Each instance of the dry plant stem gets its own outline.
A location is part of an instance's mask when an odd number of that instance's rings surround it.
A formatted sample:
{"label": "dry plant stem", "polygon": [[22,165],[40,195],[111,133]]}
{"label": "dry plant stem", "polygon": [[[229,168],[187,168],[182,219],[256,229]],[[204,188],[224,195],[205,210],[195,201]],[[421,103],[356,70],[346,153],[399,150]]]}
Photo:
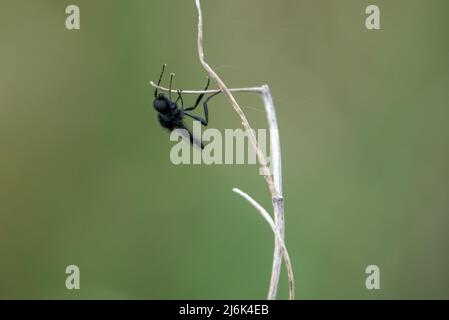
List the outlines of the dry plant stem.
{"label": "dry plant stem", "polygon": [[[179,91],[185,94],[210,94],[222,91],[220,90],[188,90],[176,89],[172,89],[171,92],[176,94]],[[246,88],[233,88],[229,89],[230,92],[234,92],[251,93],[251,92],[256,93],[262,93],[263,91],[263,87],[248,87]],[[150,85],[163,91],[169,92],[170,90],[169,89],[162,86],[159,86],[152,81],[149,81]]]}
{"label": "dry plant stem", "polygon": [[[246,194],[237,189],[235,191],[239,193],[261,212],[262,216],[268,215],[269,220],[266,219],[272,228],[275,234],[275,246],[272,271],[268,299],[274,299],[276,298],[280,275],[282,258],[284,258],[288,272],[290,297],[292,300],[294,297],[294,284],[293,273],[288,255],[285,247],[284,238],[284,203],[282,193],[282,182],[281,159],[280,142],[274,104],[269,87],[265,85],[257,87],[229,89],[205,60],[203,46],[203,24],[201,7],[199,0],[195,0],[198,11],[198,50],[200,61],[202,65],[209,75],[219,86],[219,90],[180,90],[184,93],[188,94],[211,93],[222,91],[228,99],[241,119],[243,126],[247,132],[252,146],[256,152],[258,160],[261,166],[271,194],[274,212],[274,222],[265,210]],[[270,128],[270,142],[272,157],[273,175],[270,173],[265,156],[259,147],[254,133],[245,115],[235,99],[231,92],[253,92],[261,94],[262,99],[266,110],[268,123]],[[169,91],[168,89],[157,85],[154,82],[150,82],[151,85],[165,91]],[[172,90],[175,94],[179,90]]]}
{"label": "dry plant stem", "polygon": [[[274,212],[274,221],[278,229],[281,239],[284,240],[285,227],[284,216],[284,202],[282,194],[282,177],[281,156],[279,132],[273,99],[268,85],[263,85],[261,95],[266,110],[268,123],[270,130],[270,146],[272,157],[273,172],[275,188],[277,192],[277,196],[272,195],[272,199]],[[282,259],[282,249],[277,238],[275,238],[275,245],[273,257],[272,273],[270,282],[270,286],[268,295],[268,299],[275,299],[277,294],[277,290],[279,282]],[[293,279],[289,276],[289,280],[292,284]],[[293,271],[290,276],[293,277]],[[291,290],[295,290],[293,286]]]}
{"label": "dry plant stem", "polygon": [[289,299],[294,301],[294,277],[293,270],[290,258],[284,242],[283,237],[280,233],[278,228],[273,220],[266,210],[252,198],[247,194],[240,190],[234,187],[233,191],[240,195],[256,208],[262,216],[268,223],[272,229],[273,232],[280,246],[282,255],[284,259],[288,275],[289,283]]}
{"label": "dry plant stem", "polygon": [[209,75],[211,79],[215,81],[220,89],[228,99],[241,119],[243,127],[244,127],[248,134],[249,139],[255,150],[257,155],[258,160],[264,172],[264,176],[269,188],[271,193],[274,194],[276,193],[273,180],[268,167],[266,159],[258,145],[254,132],[251,128],[247,119],[244,113],[238,104],[236,100],[225,84],[221,79],[205,60],[204,56],[203,43],[203,22],[200,1],[196,0],[196,4],[198,11],[198,41],[197,43],[200,62]]}
{"label": "dry plant stem", "polygon": [[[242,120],[242,125],[248,133],[249,139],[256,152],[258,160],[264,172],[264,177],[268,185],[272,199],[274,211],[274,220],[281,242],[276,236],[271,281],[268,295],[268,299],[276,299],[279,282],[283,250],[281,245],[284,239],[284,205],[282,193],[282,180],[280,143],[274,105],[268,85],[262,87],[262,97],[267,113],[268,122],[270,127],[270,138],[271,152],[273,155],[272,161],[273,167],[273,175],[270,173],[265,156],[259,147],[254,133],[244,113],[235,99],[232,93],[221,79],[205,60],[203,41],[203,17],[201,7],[200,0],[195,0],[198,13],[198,35],[197,42],[199,59],[203,67],[209,75],[217,84],[219,88],[226,96],[235,110]],[[294,280],[290,278],[293,274],[289,274],[289,278],[292,284]],[[294,291],[293,286],[289,290]],[[294,296],[291,291],[290,297]]]}

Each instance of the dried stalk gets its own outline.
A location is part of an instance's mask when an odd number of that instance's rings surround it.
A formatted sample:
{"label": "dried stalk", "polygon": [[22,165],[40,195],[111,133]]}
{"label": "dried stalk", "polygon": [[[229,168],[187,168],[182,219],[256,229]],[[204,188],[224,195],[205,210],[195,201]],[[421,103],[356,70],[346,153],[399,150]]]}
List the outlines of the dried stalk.
{"label": "dried stalk", "polygon": [[288,275],[289,281],[289,292],[290,294],[289,299],[294,301],[294,277],[293,270],[290,258],[282,236],[279,231],[275,223],[271,217],[265,209],[246,193],[234,187],[233,191],[240,195],[244,198],[252,205],[256,208],[262,216],[268,223],[272,229],[273,232],[282,250],[282,254],[284,259]]}
{"label": "dried stalk", "polygon": [[[223,92],[241,119],[243,126],[247,133],[252,146],[256,152],[258,161],[261,166],[262,172],[271,194],[274,213],[274,221],[267,212],[267,211],[248,195],[238,189],[234,188],[233,191],[241,195],[257,209],[269,224],[275,235],[275,246],[274,250],[272,271],[268,296],[268,300],[276,299],[280,275],[282,259],[284,259],[287,270],[289,285],[289,298],[293,300],[295,295],[294,288],[294,275],[290,259],[285,245],[284,238],[285,227],[284,218],[284,202],[282,194],[282,177],[281,158],[280,141],[275,109],[270,90],[268,85],[257,87],[239,88],[229,89],[221,79],[205,60],[203,45],[203,18],[201,9],[200,0],[195,0],[198,13],[198,42],[197,42],[199,58],[202,65],[209,75],[210,78],[216,82],[219,88],[218,90],[180,90],[186,94],[214,93],[219,91]],[[272,156],[272,160],[273,173],[271,174],[266,158],[259,146],[253,130],[241,108],[231,92],[251,92],[260,94],[266,110],[270,133],[270,147]],[[150,84],[164,91],[169,91],[168,89],[157,85],[151,81]],[[179,89],[173,89],[172,92],[176,93]]]}
{"label": "dried stalk", "polygon": [[[185,94],[211,94],[222,91],[220,90],[190,90],[172,89],[171,92],[177,94],[178,92],[179,91]],[[231,92],[239,92],[252,93],[250,92],[258,93],[262,93],[263,91],[263,87],[248,87],[246,88],[232,88],[228,90]],[[169,89],[162,86],[159,86],[152,81],[149,81],[150,85],[163,91],[167,92],[171,91]]]}
{"label": "dried stalk", "polygon": [[[267,113],[268,122],[270,127],[270,142],[271,148],[274,179],[269,170],[267,164],[264,154],[259,147],[254,133],[244,113],[231,92],[221,79],[205,60],[203,41],[203,17],[201,7],[200,0],[195,0],[198,13],[198,35],[197,42],[199,59],[203,67],[207,72],[211,79],[215,80],[218,86],[228,99],[241,119],[243,126],[246,130],[252,145],[255,150],[259,162],[264,173],[264,177],[267,183],[271,194],[274,211],[275,223],[280,235],[281,239],[284,240],[284,203],[282,195],[282,180],[280,143],[274,105],[268,86],[263,86],[263,90],[262,97]],[[276,237],[274,251],[272,273],[268,295],[268,299],[276,299],[280,275],[282,256],[282,249],[281,244]],[[294,292],[290,292],[290,297],[294,297]],[[295,281],[289,277],[290,284]],[[295,290],[291,286],[290,291]]]}

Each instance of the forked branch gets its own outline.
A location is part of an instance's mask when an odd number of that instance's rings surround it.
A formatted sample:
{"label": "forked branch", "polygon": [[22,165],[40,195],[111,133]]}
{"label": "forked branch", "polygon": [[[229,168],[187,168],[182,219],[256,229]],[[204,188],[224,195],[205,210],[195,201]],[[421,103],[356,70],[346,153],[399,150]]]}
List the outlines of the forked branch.
{"label": "forked branch", "polygon": [[[247,194],[236,188],[232,190],[239,194],[255,207],[269,224],[273,231],[275,236],[275,246],[274,250],[272,271],[268,295],[268,299],[276,299],[280,275],[282,259],[284,260],[286,266],[289,283],[289,298],[293,300],[295,296],[294,277],[292,266],[285,244],[284,235],[284,200],[282,194],[282,175],[280,141],[277,120],[273,101],[269,87],[265,85],[258,87],[241,88],[229,89],[213,69],[209,65],[205,59],[203,43],[203,17],[201,7],[200,0],[195,0],[198,13],[198,36],[197,43],[199,58],[201,64],[208,74],[210,78],[216,82],[219,88],[218,90],[181,90],[186,94],[213,93],[220,91],[225,95],[240,118],[243,126],[247,133],[251,144],[255,151],[264,177],[271,195],[274,214],[273,220],[266,210]],[[251,92],[260,94],[267,113],[267,119],[270,131],[270,147],[272,156],[271,161],[273,172],[270,171],[266,157],[260,148],[253,130],[243,111],[231,92]],[[150,82],[151,85],[165,91],[169,91],[168,89],[157,85],[153,82]],[[172,92],[179,92],[175,88]]]}
{"label": "forked branch", "polygon": [[[263,86],[262,98],[266,109],[268,122],[270,129],[270,142],[272,157],[273,175],[268,168],[266,159],[258,144],[254,133],[244,113],[231,92],[222,80],[206,61],[205,58],[203,42],[203,18],[200,0],[195,0],[198,13],[198,32],[197,43],[199,59],[203,67],[207,72],[211,79],[215,81],[220,89],[225,95],[241,119],[243,126],[247,132],[251,143],[257,155],[258,160],[263,170],[264,176],[271,194],[274,212],[274,220],[277,230],[282,241],[284,240],[284,203],[282,193],[282,182],[281,159],[280,142],[274,105],[268,85]],[[276,236],[272,271],[268,299],[275,299],[276,297],[279,283],[281,264],[283,253],[282,245]],[[290,286],[290,297],[294,297],[294,288]],[[293,283],[293,279],[290,279],[290,283]],[[293,272],[289,276],[293,276]]]}

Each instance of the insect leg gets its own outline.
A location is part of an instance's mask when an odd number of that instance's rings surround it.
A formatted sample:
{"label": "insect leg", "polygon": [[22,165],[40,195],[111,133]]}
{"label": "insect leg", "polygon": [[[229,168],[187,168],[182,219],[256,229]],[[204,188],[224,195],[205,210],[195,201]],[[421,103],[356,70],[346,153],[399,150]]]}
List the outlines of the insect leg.
{"label": "insect leg", "polygon": [[[162,80],[163,75],[165,70],[166,64],[163,64],[162,72],[161,73],[158,81],[157,86],[159,86]],[[158,91],[157,87],[155,90],[154,96],[157,97]]]}
{"label": "insect leg", "polygon": [[203,106],[205,115],[206,123],[205,125],[207,126],[208,122],[208,102],[214,97],[220,93],[222,92],[220,91],[217,92],[211,95],[204,101]]}
{"label": "insect leg", "polygon": [[[204,96],[204,93],[203,93],[199,95],[196,101],[194,106],[192,107],[187,108],[185,109],[186,111],[193,110],[197,107]],[[209,76],[207,79],[207,83],[205,88],[204,91],[208,89],[210,82]]]}
{"label": "insect leg", "polygon": [[[212,98],[220,93],[221,93],[221,91],[217,91],[219,92],[216,92],[210,96],[204,101],[203,105],[205,117],[205,119],[203,119],[197,116],[193,115],[190,114],[186,112],[185,114],[188,116],[192,117],[194,119],[199,121],[205,126],[209,125],[208,124],[208,103],[210,100]],[[187,108],[186,110],[188,110]]]}
{"label": "insect leg", "polygon": [[175,105],[180,99],[181,101],[181,109],[184,110],[183,97],[182,99],[181,93],[182,95],[182,90],[177,89],[179,90],[177,90],[178,96],[178,97],[176,101],[175,100]]}
{"label": "insect leg", "polygon": [[175,75],[176,74],[172,73],[170,75],[169,91],[169,100],[172,101],[171,94],[172,89],[172,85],[173,79]]}
{"label": "insect leg", "polygon": [[194,119],[195,120],[200,121],[202,125],[207,126],[208,121],[198,116],[190,114],[190,113],[185,112],[184,114]]}

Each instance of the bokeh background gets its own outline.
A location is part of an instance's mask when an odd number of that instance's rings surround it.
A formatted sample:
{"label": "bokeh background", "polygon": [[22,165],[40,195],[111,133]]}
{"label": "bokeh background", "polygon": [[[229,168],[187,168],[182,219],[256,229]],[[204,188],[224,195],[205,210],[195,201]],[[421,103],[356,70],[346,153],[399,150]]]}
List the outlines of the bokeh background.
{"label": "bokeh background", "polygon": [[[175,85],[182,88],[203,88],[206,74],[199,65],[196,49],[196,12],[193,0],[106,0],[48,1],[0,0],[0,298],[123,299],[265,299],[271,270],[273,234],[253,208],[231,191],[236,185],[270,208],[269,193],[255,165],[175,166],[168,160],[172,142],[156,121],[149,81],[157,79],[162,63],[168,63],[168,72],[176,72]],[[205,46],[207,58],[231,88],[269,83],[275,98],[282,142],[287,244],[294,264],[299,299],[364,299],[449,298],[449,89],[448,0],[345,1],[203,0],[205,20]],[[223,97],[216,98],[210,106],[210,126],[221,130],[239,127],[240,121]],[[242,93],[237,97],[255,128],[266,128],[265,114],[258,97]],[[67,31],[65,27],[65,7],[71,3],[81,6],[81,31]],[[365,7],[370,4],[381,6],[381,31],[368,31],[365,27]],[[65,267],[73,263],[81,268],[81,291],[70,291],[65,288]],[[381,269],[381,290],[370,291],[365,288],[365,268],[374,263]],[[286,272],[282,274],[279,298],[287,298]],[[192,104],[195,97],[185,97],[186,104]]]}

